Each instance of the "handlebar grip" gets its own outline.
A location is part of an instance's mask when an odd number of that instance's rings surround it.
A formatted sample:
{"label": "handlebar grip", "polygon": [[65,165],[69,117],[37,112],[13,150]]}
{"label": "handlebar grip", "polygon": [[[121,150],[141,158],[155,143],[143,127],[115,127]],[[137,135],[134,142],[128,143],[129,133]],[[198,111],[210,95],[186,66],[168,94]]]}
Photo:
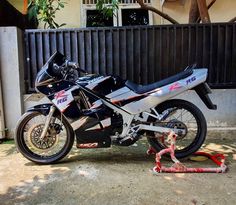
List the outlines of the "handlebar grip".
{"label": "handlebar grip", "polygon": [[79,64],[75,62],[69,61],[67,63],[68,66],[74,68],[75,69],[79,68]]}
{"label": "handlebar grip", "polygon": [[67,66],[71,67],[78,70],[79,71],[85,73],[87,73],[85,70],[81,69],[78,63],[76,62],[68,61],[67,64]]}

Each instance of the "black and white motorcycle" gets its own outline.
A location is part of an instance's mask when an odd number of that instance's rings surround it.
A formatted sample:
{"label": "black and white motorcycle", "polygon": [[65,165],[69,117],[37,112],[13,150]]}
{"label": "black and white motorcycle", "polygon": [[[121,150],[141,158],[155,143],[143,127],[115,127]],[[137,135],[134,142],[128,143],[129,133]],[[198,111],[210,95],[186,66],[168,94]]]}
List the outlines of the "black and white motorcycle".
{"label": "black and white motorcycle", "polygon": [[200,110],[193,104],[187,101],[178,99],[170,99],[190,89],[194,89],[209,109],[216,109],[216,105],[213,105],[208,95],[211,91],[206,82],[207,74],[207,69],[189,67],[178,74],[152,84],[146,85],[138,85],[132,82],[123,80],[118,77],[93,75],[85,73],[76,63],[69,61],[60,53],[56,51],[50,58],[37,75],[35,85],[37,91],[47,96],[51,103],[38,105],[31,108],[21,117],[16,128],[15,139],[18,149],[27,159],[40,164],[45,164],[54,163],[63,158],[70,152],[76,136],[77,148],[102,148],[111,147],[112,145],[127,146],[133,145],[139,139],[146,137],[151,146],[158,151],[168,146],[165,140],[169,132],[174,132],[177,136],[177,144],[176,157],[181,158],[185,157],[197,151],[201,146],[206,138],[207,126],[205,118]]}

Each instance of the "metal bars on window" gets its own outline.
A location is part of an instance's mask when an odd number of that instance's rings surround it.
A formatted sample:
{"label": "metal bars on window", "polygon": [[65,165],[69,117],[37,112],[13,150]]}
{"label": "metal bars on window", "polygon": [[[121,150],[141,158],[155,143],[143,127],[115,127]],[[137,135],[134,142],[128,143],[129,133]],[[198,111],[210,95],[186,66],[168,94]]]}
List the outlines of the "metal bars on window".
{"label": "metal bars on window", "polygon": [[236,88],[236,23],[218,23],[216,24],[208,24],[145,26],[106,28],[66,29],[50,30],[26,30],[25,35],[26,65],[25,78],[28,92],[34,91],[34,82],[36,74],[50,56],[57,50],[65,54],[69,59],[79,62],[81,67],[91,73],[99,73],[103,75],[118,75],[125,79],[131,80],[137,83],[145,84],[160,80],[181,71],[188,65],[197,63],[199,67],[205,67],[209,69],[208,81],[212,87],[221,88],[229,87]]}
{"label": "metal bars on window", "polygon": [[[97,0],[83,0],[83,4],[89,5],[93,5],[97,3],[99,1]],[[137,3],[136,0],[120,0],[119,2],[122,4],[133,4]],[[151,0],[144,0],[144,3],[151,3]],[[111,0],[106,0],[105,3],[110,4],[111,2]]]}

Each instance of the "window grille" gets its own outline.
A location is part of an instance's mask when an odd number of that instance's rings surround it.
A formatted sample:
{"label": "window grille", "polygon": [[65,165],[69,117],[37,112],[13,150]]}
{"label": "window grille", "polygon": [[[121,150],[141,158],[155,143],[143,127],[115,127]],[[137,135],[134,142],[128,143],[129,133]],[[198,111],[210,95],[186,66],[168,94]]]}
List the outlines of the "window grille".
{"label": "window grille", "polygon": [[[97,0],[83,0],[83,4],[90,5],[94,5],[99,1]],[[136,0],[120,0],[120,3],[123,4],[135,4],[136,2]],[[151,3],[151,0],[144,0],[144,3]],[[110,2],[111,4],[111,0],[107,0],[108,5]]]}

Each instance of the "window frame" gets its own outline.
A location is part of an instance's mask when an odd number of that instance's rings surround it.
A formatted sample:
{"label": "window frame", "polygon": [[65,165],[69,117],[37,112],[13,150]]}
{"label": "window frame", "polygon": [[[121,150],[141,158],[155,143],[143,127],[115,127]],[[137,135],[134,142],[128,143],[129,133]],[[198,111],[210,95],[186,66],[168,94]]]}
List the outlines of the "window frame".
{"label": "window frame", "polygon": [[[87,10],[96,10],[96,5],[82,4],[81,9],[81,27],[83,27],[87,28]],[[114,14],[113,17],[113,27],[117,27],[117,18]]]}
{"label": "window frame", "polygon": [[[119,7],[117,11],[113,17],[113,27],[122,26],[122,9],[141,9],[139,4],[135,3],[122,3],[118,5],[120,6]],[[85,27],[86,29],[87,23],[87,10],[96,10],[96,4],[83,4],[82,0],[81,2],[81,27]],[[149,11],[148,10],[149,21],[149,25],[153,25],[153,12]],[[150,4],[152,4],[151,2]]]}
{"label": "window frame", "polygon": [[[117,26],[123,26],[122,15],[122,9],[141,9],[139,4],[120,4],[119,6],[118,13],[117,18],[118,16],[118,23],[119,25]],[[153,25],[153,13],[150,11],[148,11],[149,24],[147,25]]]}

